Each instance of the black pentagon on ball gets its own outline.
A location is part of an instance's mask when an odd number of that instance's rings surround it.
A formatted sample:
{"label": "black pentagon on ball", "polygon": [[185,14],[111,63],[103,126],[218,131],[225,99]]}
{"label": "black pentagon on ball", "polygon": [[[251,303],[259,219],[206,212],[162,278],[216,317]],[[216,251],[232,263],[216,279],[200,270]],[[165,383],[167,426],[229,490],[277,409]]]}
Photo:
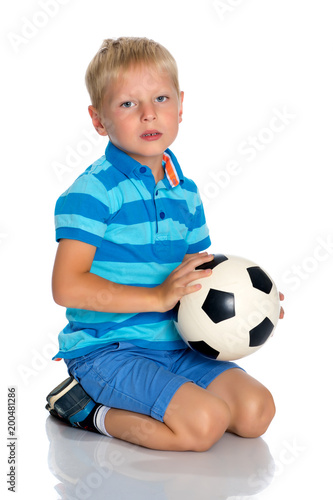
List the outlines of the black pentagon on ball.
{"label": "black pentagon on ball", "polygon": [[263,345],[267,340],[271,334],[274,328],[274,326],[270,319],[266,317],[263,321],[249,332],[249,346],[252,347],[257,347]]}
{"label": "black pentagon on ball", "polygon": [[173,321],[178,322],[178,316],[180,305],[180,301],[178,301],[176,305],[174,307],[172,311],[172,317]]}
{"label": "black pentagon on ball", "polygon": [[202,269],[213,269],[218,265],[223,262],[227,261],[228,259],[229,258],[222,254],[215,254],[213,260],[196,267],[197,270]]}
{"label": "black pentagon on ball", "polygon": [[214,289],[210,289],[202,306],[203,310],[214,323],[218,323],[225,320],[229,319],[235,316],[235,298],[233,293],[223,291]]}
{"label": "black pentagon on ball", "polygon": [[247,271],[251,280],[253,287],[267,294],[269,294],[273,286],[273,284],[271,280],[267,274],[258,266],[255,266],[247,268]]}
{"label": "black pentagon on ball", "polygon": [[216,350],[210,346],[204,341],[189,341],[188,343],[191,348],[195,351],[211,359],[216,359],[220,353]]}

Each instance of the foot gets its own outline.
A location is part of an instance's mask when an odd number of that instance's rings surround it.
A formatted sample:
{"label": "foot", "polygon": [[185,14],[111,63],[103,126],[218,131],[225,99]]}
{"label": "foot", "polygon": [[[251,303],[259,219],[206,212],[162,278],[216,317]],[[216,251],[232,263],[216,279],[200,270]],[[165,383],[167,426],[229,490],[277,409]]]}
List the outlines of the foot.
{"label": "foot", "polygon": [[100,405],[96,404],[75,379],[72,375],[49,393],[47,397],[46,396],[47,402],[46,408],[52,416],[71,426],[89,430],[94,432],[98,432],[94,425],[94,416]]}

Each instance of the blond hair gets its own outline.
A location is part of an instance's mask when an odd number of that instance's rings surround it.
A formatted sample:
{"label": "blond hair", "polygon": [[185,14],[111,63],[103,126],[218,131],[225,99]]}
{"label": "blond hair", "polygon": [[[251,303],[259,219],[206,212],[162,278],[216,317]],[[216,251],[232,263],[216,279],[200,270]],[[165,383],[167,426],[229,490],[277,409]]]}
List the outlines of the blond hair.
{"label": "blond hair", "polygon": [[149,66],[153,66],[160,72],[168,72],[179,96],[180,93],[177,64],[175,60],[168,50],[160,44],[152,40],[146,38],[132,37],[121,37],[116,39],[105,39],[102,44],[99,50],[90,63],[87,69],[85,77],[86,86],[90,96],[92,105],[100,112],[102,107],[104,95],[109,82],[117,78],[121,72],[124,72],[134,65],[144,64]]}

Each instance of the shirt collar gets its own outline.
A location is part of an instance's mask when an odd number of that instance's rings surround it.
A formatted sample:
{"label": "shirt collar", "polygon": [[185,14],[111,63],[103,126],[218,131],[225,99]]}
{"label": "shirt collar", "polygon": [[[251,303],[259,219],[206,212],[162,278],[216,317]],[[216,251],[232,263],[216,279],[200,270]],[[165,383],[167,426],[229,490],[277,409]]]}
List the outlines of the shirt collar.
{"label": "shirt collar", "polygon": [[107,160],[115,167],[122,172],[127,175],[131,174],[131,172],[139,166],[139,163],[124,152],[115,146],[109,141],[105,151],[105,155]]}
{"label": "shirt collar", "polygon": [[[109,141],[105,151],[105,155],[107,160],[120,171],[129,176],[134,170],[142,167],[142,165],[127,154],[115,146]],[[169,184],[165,187],[175,187],[179,184],[184,182],[184,177],[180,166],[177,159],[170,149],[166,149],[163,156],[163,165],[165,172],[164,182]]]}

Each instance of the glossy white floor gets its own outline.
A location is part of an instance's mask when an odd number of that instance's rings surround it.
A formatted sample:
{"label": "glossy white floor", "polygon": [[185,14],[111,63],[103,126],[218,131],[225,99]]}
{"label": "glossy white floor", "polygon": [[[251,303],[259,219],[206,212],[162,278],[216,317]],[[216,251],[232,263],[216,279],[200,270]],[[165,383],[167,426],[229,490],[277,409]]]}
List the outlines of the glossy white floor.
{"label": "glossy white floor", "polygon": [[[2,347],[0,412],[1,418],[0,473],[0,499],[69,500],[111,499],[139,500],[216,499],[261,500],[326,499],[332,496],[332,308],[333,244],[332,217],[332,55],[331,2],[250,0],[158,0],[154,2],[91,0],[19,0],[3,3],[1,56],[6,72],[0,83],[2,96],[0,210],[0,290]],[[262,439],[244,440],[228,434],[207,453],[174,453],[149,451],[111,439],[68,428],[49,418],[44,406],[46,394],[68,375],[63,364],[50,361],[57,349],[56,336],[65,324],[64,311],[53,303],[50,284],[55,251],[53,213],[56,200],[91,162],[103,154],[106,144],[93,130],[87,111],[89,100],[83,83],[86,67],[105,37],[146,36],[165,44],[177,59],[184,98],[184,117],[179,136],[172,147],[187,175],[195,180],[203,197],[214,251],[244,256],[265,267],[285,294],[286,318],[278,326],[276,334],[262,350],[239,363],[251,374],[265,384],[274,395],[278,414]],[[16,441],[8,433],[7,390],[16,387]],[[7,475],[15,465],[16,494],[8,490]]]}
{"label": "glossy white floor", "polygon": [[22,386],[18,388],[17,498],[77,500],[87,499],[102,500],[106,498],[145,500],[153,499],[176,500],[185,498],[202,499],[264,500],[327,498],[331,482],[330,450],[333,444],[331,429],[332,409],[327,390],[329,371],[325,364],[325,354],[319,362],[319,350],[316,345],[298,350],[297,343],[314,325],[301,322],[298,331],[294,327],[301,312],[295,302],[284,323],[280,323],[276,334],[262,350],[243,361],[242,365],[250,372],[265,382],[275,395],[277,414],[270,428],[261,439],[243,439],[227,433],[210,451],[203,453],[185,453],[153,451],[95,434],[70,428],[49,417],[43,407],[45,393],[67,374],[61,365],[45,368],[43,380],[39,377],[26,392]]}

